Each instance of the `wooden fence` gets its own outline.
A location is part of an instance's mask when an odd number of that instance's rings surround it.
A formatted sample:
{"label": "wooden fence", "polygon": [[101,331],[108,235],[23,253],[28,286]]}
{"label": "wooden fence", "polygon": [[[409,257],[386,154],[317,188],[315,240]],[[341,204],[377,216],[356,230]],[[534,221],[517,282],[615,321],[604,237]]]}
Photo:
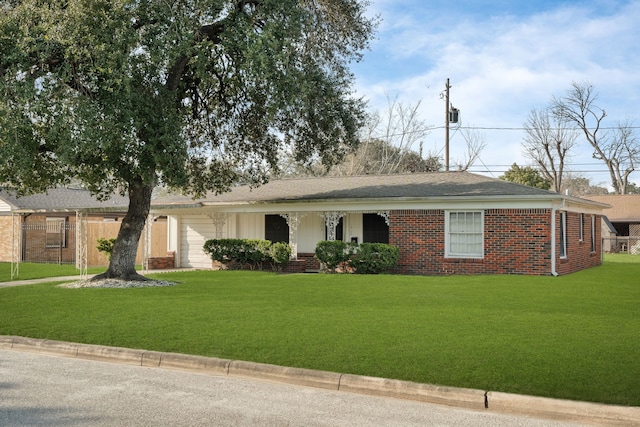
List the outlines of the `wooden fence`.
{"label": "wooden fence", "polygon": [[[88,245],[87,252],[87,266],[104,266],[108,265],[108,261],[105,255],[97,250],[97,242],[98,238],[116,238],[121,222],[88,221],[87,232],[87,237]],[[167,227],[166,220],[159,220],[152,223],[151,230],[151,236],[150,257],[165,257],[167,254]],[[143,264],[144,248],[146,236],[143,231],[138,248],[136,259],[136,264]]]}

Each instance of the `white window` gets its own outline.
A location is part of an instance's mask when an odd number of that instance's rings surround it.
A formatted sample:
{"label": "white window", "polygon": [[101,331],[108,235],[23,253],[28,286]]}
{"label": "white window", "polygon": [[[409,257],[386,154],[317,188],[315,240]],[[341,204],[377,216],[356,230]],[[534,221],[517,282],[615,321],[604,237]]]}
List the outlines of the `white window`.
{"label": "white window", "polygon": [[581,241],[581,243],[584,239],[584,214],[582,213],[580,213],[579,218],[579,241]]}
{"label": "white window", "polygon": [[591,215],[591,252],[595,252],[596,250],[596,217],[595,215]]}
{"label": "white window", "polygon": [[59,248],[66,247],[66,218],[46,218],[46,248]]}
{"label": "white window", "polygon": [[567,220],[567,216],[566,212],[561,212],[560,215],[560,258],[567,258],[567,243],[566,236]]}
{"label": "white window", "polygon": [[484,255],[484,220],[482,211],[447,211],[445,214],[445,256],[455,258],[482,258]]}

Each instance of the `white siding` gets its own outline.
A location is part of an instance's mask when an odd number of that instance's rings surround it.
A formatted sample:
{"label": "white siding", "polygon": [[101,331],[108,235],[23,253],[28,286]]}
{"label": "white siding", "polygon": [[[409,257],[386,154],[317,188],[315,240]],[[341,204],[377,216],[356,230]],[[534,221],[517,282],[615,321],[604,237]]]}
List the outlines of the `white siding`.
{"label": "white siding", "polygon": [[2,200],[0,200],[0,212],[10,212],[11,210],[11,206]]}
{"label": "white siding", "polygon": [[325,239],[325,224],[324,220],[321,216],[314,214],[309,214],[302,218],[298,228],[298,253],[314,253],[318,242]]}
{"label": "white siding", "polygon": [[350,242],[353,237],[357,238],[358,243],[363,243],[363,215],[360,213],[353,213],[347,215],[344,219],[344,230],[345,234],[344,238],[346,242]]}
{"label": "white siding", "polygon": [[238,214],[237,224],[236,237],[242,239],[264,239],[265,233],[265,229],[264,214]]}

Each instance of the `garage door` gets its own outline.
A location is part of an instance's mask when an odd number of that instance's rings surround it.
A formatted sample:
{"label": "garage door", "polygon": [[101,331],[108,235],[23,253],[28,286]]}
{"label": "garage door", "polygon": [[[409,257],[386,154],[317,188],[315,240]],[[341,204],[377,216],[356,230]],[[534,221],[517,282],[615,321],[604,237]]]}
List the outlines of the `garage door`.
{"label": "garage door", "polygon": [[203,246],[206,240],[213,238],[216,234],[214,226],[211,219],[207,217],[191,216],[182,217],[180,232],[181,242],[180,240],[181,267],[200,268],[211,268],[212,262],[208,255],[204,253]]}

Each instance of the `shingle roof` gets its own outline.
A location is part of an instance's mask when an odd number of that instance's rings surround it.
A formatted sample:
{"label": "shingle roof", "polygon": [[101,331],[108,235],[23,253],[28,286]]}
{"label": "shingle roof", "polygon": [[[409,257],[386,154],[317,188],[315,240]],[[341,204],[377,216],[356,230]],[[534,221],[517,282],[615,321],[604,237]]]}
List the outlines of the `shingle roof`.
{"label": "shingle roof", "polygon": [[608,217],[610,221],[617,222],[640,222],[640,195],[621,195],[612,194],[608,195],[601,195],[585,196],[590,200],[610,204],[611,208],[603,210],[603,213]]}
{"label": "shingle roof", "polygon": [[0,199],[9,205],[15,211],[49,211],[72,210],[93,209],[98,208],[119,210],[126,209],[128,205],[128,198],[116,195],[105,201],[99,201],[91,195],[88,190],[67,188],[56,188],[48,190],[46,193],[17,197],[14,192],[4,188],[0,188]]}
{"label": "shingle roof", "polygon": [[194,200],[186,196],[172,195],[160,197],[152,203],[156,205],[165,204],[185,204],[197,202],[205,203],[264,202],[358,199],[417,198],[502,196],[526,196],[552,198],[563,198],[559,194],[480,175],[464,172],[437,172],[378,176],[372,175],[340,177],[319,177],[275,180],[256,188],[245,186],[235,187],[229,192],[218,195],[210,194],[201,199]]}

